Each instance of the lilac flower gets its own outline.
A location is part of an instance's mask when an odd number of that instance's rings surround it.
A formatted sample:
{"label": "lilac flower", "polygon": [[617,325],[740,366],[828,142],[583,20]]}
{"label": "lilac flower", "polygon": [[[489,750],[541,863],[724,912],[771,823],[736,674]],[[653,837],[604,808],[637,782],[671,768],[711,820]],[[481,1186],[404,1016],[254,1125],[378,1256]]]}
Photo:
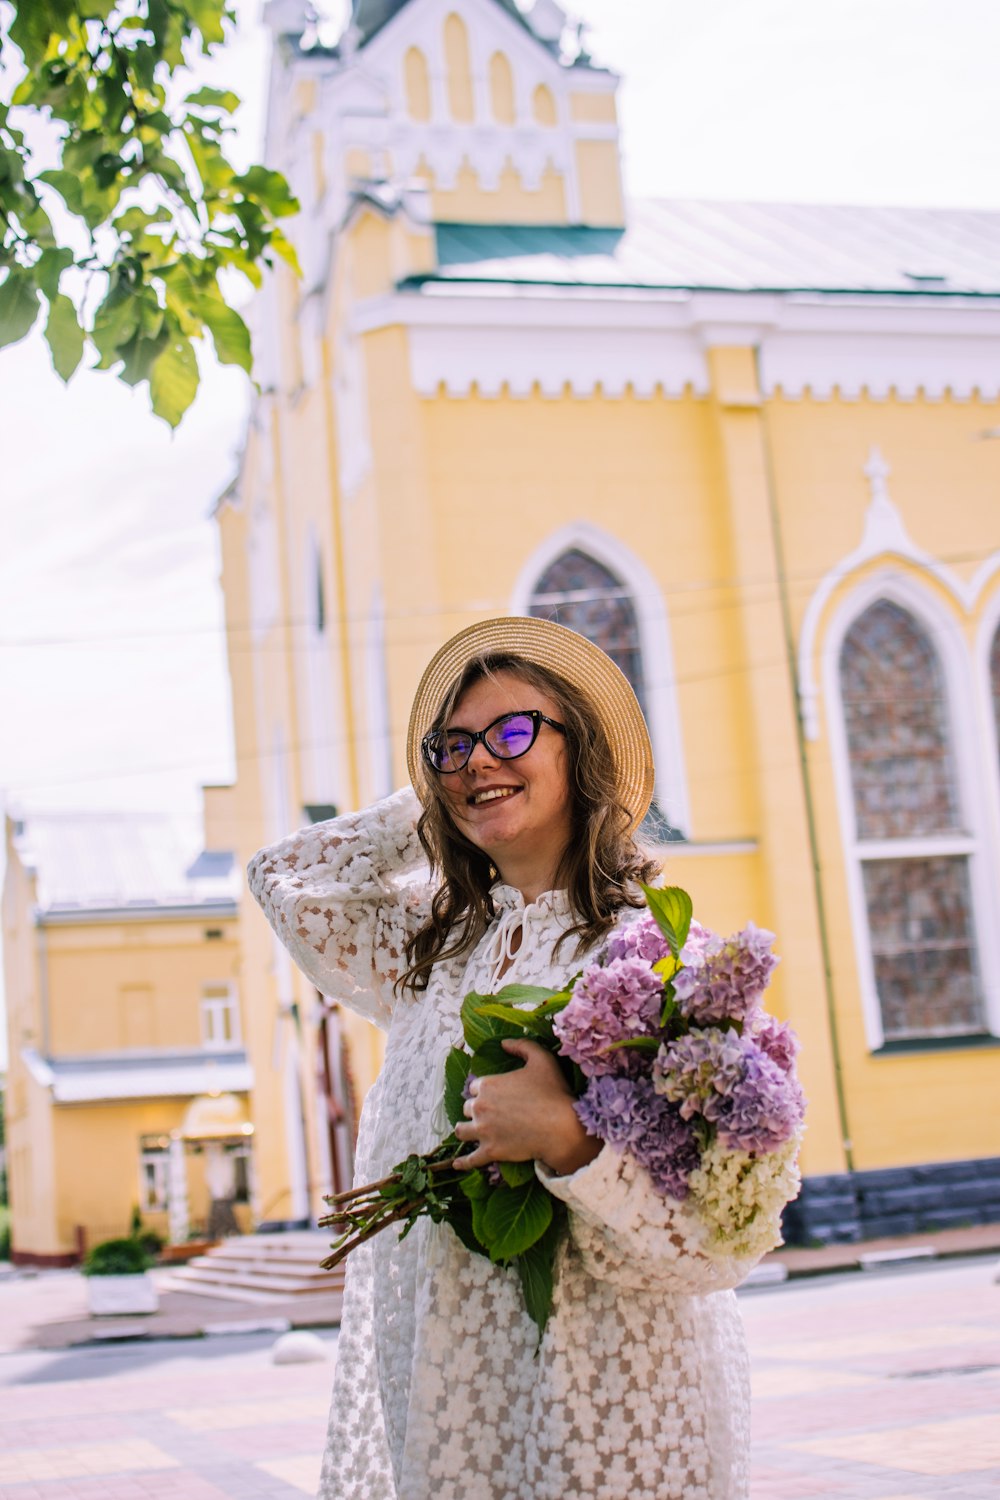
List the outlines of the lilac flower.
{"label": "lilac flower", "polygon": [[800,1085],[794,1075],[786,1072],[748,1039],[744,1038],[744,1076],[721,1107],[717,1123],[719,1141],[726,1147],[759,1154],[772,1151],[789,1141],[803,1123],[804,1100]]}
{"label": "lilac flower", "polygon": [[645,961],[635,956],[610,960],[605,966],[594,963],[587,965],[574,987],[571,1000],[553,1023],[562,1054],[576,1061],[587,1076],[634,1072],[643,1065],[635,1049],[608,1050],[616,1041],[654,1034],[658,1027],[662,996],[662,983]]}
{"label": "lilac flower", "polygon": [[790,1026],[765,1012],[759,1012],[754,1020],[752,1032],[753,1038],[759,1048],[787,1074],[793,1071],[799,1047],[798,1039]]}
{"label": "lilac flower", "polygon": [[637,957],[652,965],[666,957],[670,951],[665,937],[654,918],[646,915],[613,931],[606,945],[606,958],[612,961],[623,958]]}
{"label": "lilac flower", "polygon": [[683,966],[672,983],[681,1014],[698,1025],[709,1025],[728,1019],[743,1022],[754,1012],[779,959],[769,951],[775,935],[751,924],[726,941],[692,921],[688,939],[680,955]]}
{"label": "lilac flower", "polygon": [[666,1196],[682,1199],[687,1195],[687,1178],[699,1165],[700,1153],[693,1127],[682,1118],[677,1108],[658,1095],[649,1079],[602,1076],[592,1079],[585,1094],[576,1102],[575,1109],[588,1133],[601,1139],[620,1153],[627,1151],[647,1170],[655,1188]]}

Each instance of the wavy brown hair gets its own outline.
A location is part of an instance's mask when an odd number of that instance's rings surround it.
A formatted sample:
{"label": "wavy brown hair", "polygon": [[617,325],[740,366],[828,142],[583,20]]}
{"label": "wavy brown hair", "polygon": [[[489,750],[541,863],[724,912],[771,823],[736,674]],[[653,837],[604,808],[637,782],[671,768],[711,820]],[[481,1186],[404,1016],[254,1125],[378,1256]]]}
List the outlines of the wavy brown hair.
{"label": "wavy brown hair", "polygon": [[[558,719],[564,726],[570,777],[572,834],[557,871],[556,881],[567,889],[576,918],[559,942],[576,935],[578,953],[596,942],[611,928],[620,909],[642,905],[635,884],[650,880],[660,867],[631,838],[629,813],[620,802],[612,753],[598,715],[582,694],[557,674],[512,653],[493,653],[473,659],[452,685],[435,717],[433,728],[445,728],[461,696],[478,680],[505,670],[547,695],[557,706]],[[442,878],[432,902],[430,921],[409,939],[404,950],[408,966],[397,985],[419,991],[426,988],[435,962],[466,954],[478,943],[496,914],[491,893],[498,874],[488,855],[463,835],[453,821],[438,778],[429,770],[425,776],[430,795],[418,823],[418,836],[434,873]]]}

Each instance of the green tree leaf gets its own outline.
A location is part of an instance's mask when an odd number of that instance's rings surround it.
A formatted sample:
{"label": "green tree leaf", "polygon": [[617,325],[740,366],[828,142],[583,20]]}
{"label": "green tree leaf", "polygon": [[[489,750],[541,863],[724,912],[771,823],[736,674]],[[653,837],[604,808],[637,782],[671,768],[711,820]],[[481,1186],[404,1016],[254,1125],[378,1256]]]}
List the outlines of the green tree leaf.
{"label": "green tree leaf", "polygon": [[207,295],[198,299],[197,310],[211,332],[217,358],[221,364],[236,364],[250,374],[252,366],[252,357],[250,333],[240,314],[220,300]]}
{"label": "green tree leaf", "polygon": [[68,382],[82,359],[85,341],[83,330],[80,325],[76,309],[70,298],[64,294],[58,294],[51,298],[45,336],[49,346],[55,370],[64,382]]}
{"label": "green tree leaf", "polygon": [[483,1219],[484,1240],[493,1261],[506,1261],[522,1254],[539,1240],[551,1223],[553,1215],[553,1201],[551,1196],[537,1179],[519,1188],[495,1187],[486,1203]]}
{"label": "green tree leaf", "polygon": [[184,101],[186,105],[205,108],[215,108],[231,114],[240,107],[241,101],[240,97],[232,91],[219,89],[205,86],[187,95]]}
{"label": "green tree leaf", "polygon": [[154,412],[168,422],[171,427],[176,427],[193,400],[199,384],[199,376],[195,354],[189,339],[175,335],[153,363],[150,375],[150,393]]}
{"label": "green tree leaf", "polygon": [[0,348],[17,342],[24,338],[34,325],[40,309],[39,295],[32,276],[21,268],[15,267],[9,270],[5,280],[0,286]]}
{"label": "green tree leaf", "polygon": [[643,890],[649,910],[666,938],[672,954],[676,958],[687,939],[693,912],[692,901],[687,892],[678,887],[657,888],[642,885]]}

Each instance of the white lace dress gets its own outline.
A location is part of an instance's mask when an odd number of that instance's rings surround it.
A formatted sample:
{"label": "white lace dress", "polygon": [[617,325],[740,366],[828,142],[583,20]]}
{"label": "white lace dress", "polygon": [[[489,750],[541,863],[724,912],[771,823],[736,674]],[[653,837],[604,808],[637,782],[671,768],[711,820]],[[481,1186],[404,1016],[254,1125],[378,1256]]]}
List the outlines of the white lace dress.
{"label": "white lace dress", "polygon": [[[421,1221],[402,1244],[389,1230],[350,1256],[320,1500],[560,1500],[585,1495],[600,1500],[739,1500],[747,1494],[749,1378],[741,1321],[732,1288],[748,1273],[750,1262],[721,1263],[701,1253],[697,1226],[682,1205],[659,1197],[642,1170],[606,1147],[591,1164],[564,1178],[536,1168],[544,1184],[570,1207],[570,1234],[557,1260],[554,1308],[539,1354],[515,1275],[467,1251],[450,1229]],[[448,1130],[440,1108],[445,1054],[462,1039],[458,1008],[467,990],[492,990],[506,960],[505,981],[558,985],[578,962],[573,938],[554,956],[554,944],[570,921],[566,893],[550,891],[526,907],[519,893],[504,885],[495,892],[496,920],[470,957],[436,966],[426,992],[394,996],[406,935],[426,918],[430,893],[415,830],[419,807],[409,788],[363,812],[313,826],[258,854],[250,864],[250,886],[282,943],[321,991],[362,1013],[388,1032],[384,1066],[363,1107],[357,1157],[358,1182],[379,1178],[410,1152],[431,1149]],[[510,964],[511,933],[519,926],[522,940]]]}

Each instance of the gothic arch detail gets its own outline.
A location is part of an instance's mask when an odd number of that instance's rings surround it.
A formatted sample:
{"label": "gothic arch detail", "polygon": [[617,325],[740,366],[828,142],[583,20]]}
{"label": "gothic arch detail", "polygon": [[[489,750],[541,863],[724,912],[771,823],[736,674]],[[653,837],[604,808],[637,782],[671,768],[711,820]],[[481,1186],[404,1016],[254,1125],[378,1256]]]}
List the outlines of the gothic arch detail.
{"label": "gothic arch detail", "polygon": [[608,651],[634,686],[649,727],[657,770],[655,799],[666,825],[687,838],[693,837],[670,629],[661,585],[623,542],[588,522],[579,521],[554,532],[527,559],[516,582],[511,603],[511,613],[544,615],[581,632]]}

